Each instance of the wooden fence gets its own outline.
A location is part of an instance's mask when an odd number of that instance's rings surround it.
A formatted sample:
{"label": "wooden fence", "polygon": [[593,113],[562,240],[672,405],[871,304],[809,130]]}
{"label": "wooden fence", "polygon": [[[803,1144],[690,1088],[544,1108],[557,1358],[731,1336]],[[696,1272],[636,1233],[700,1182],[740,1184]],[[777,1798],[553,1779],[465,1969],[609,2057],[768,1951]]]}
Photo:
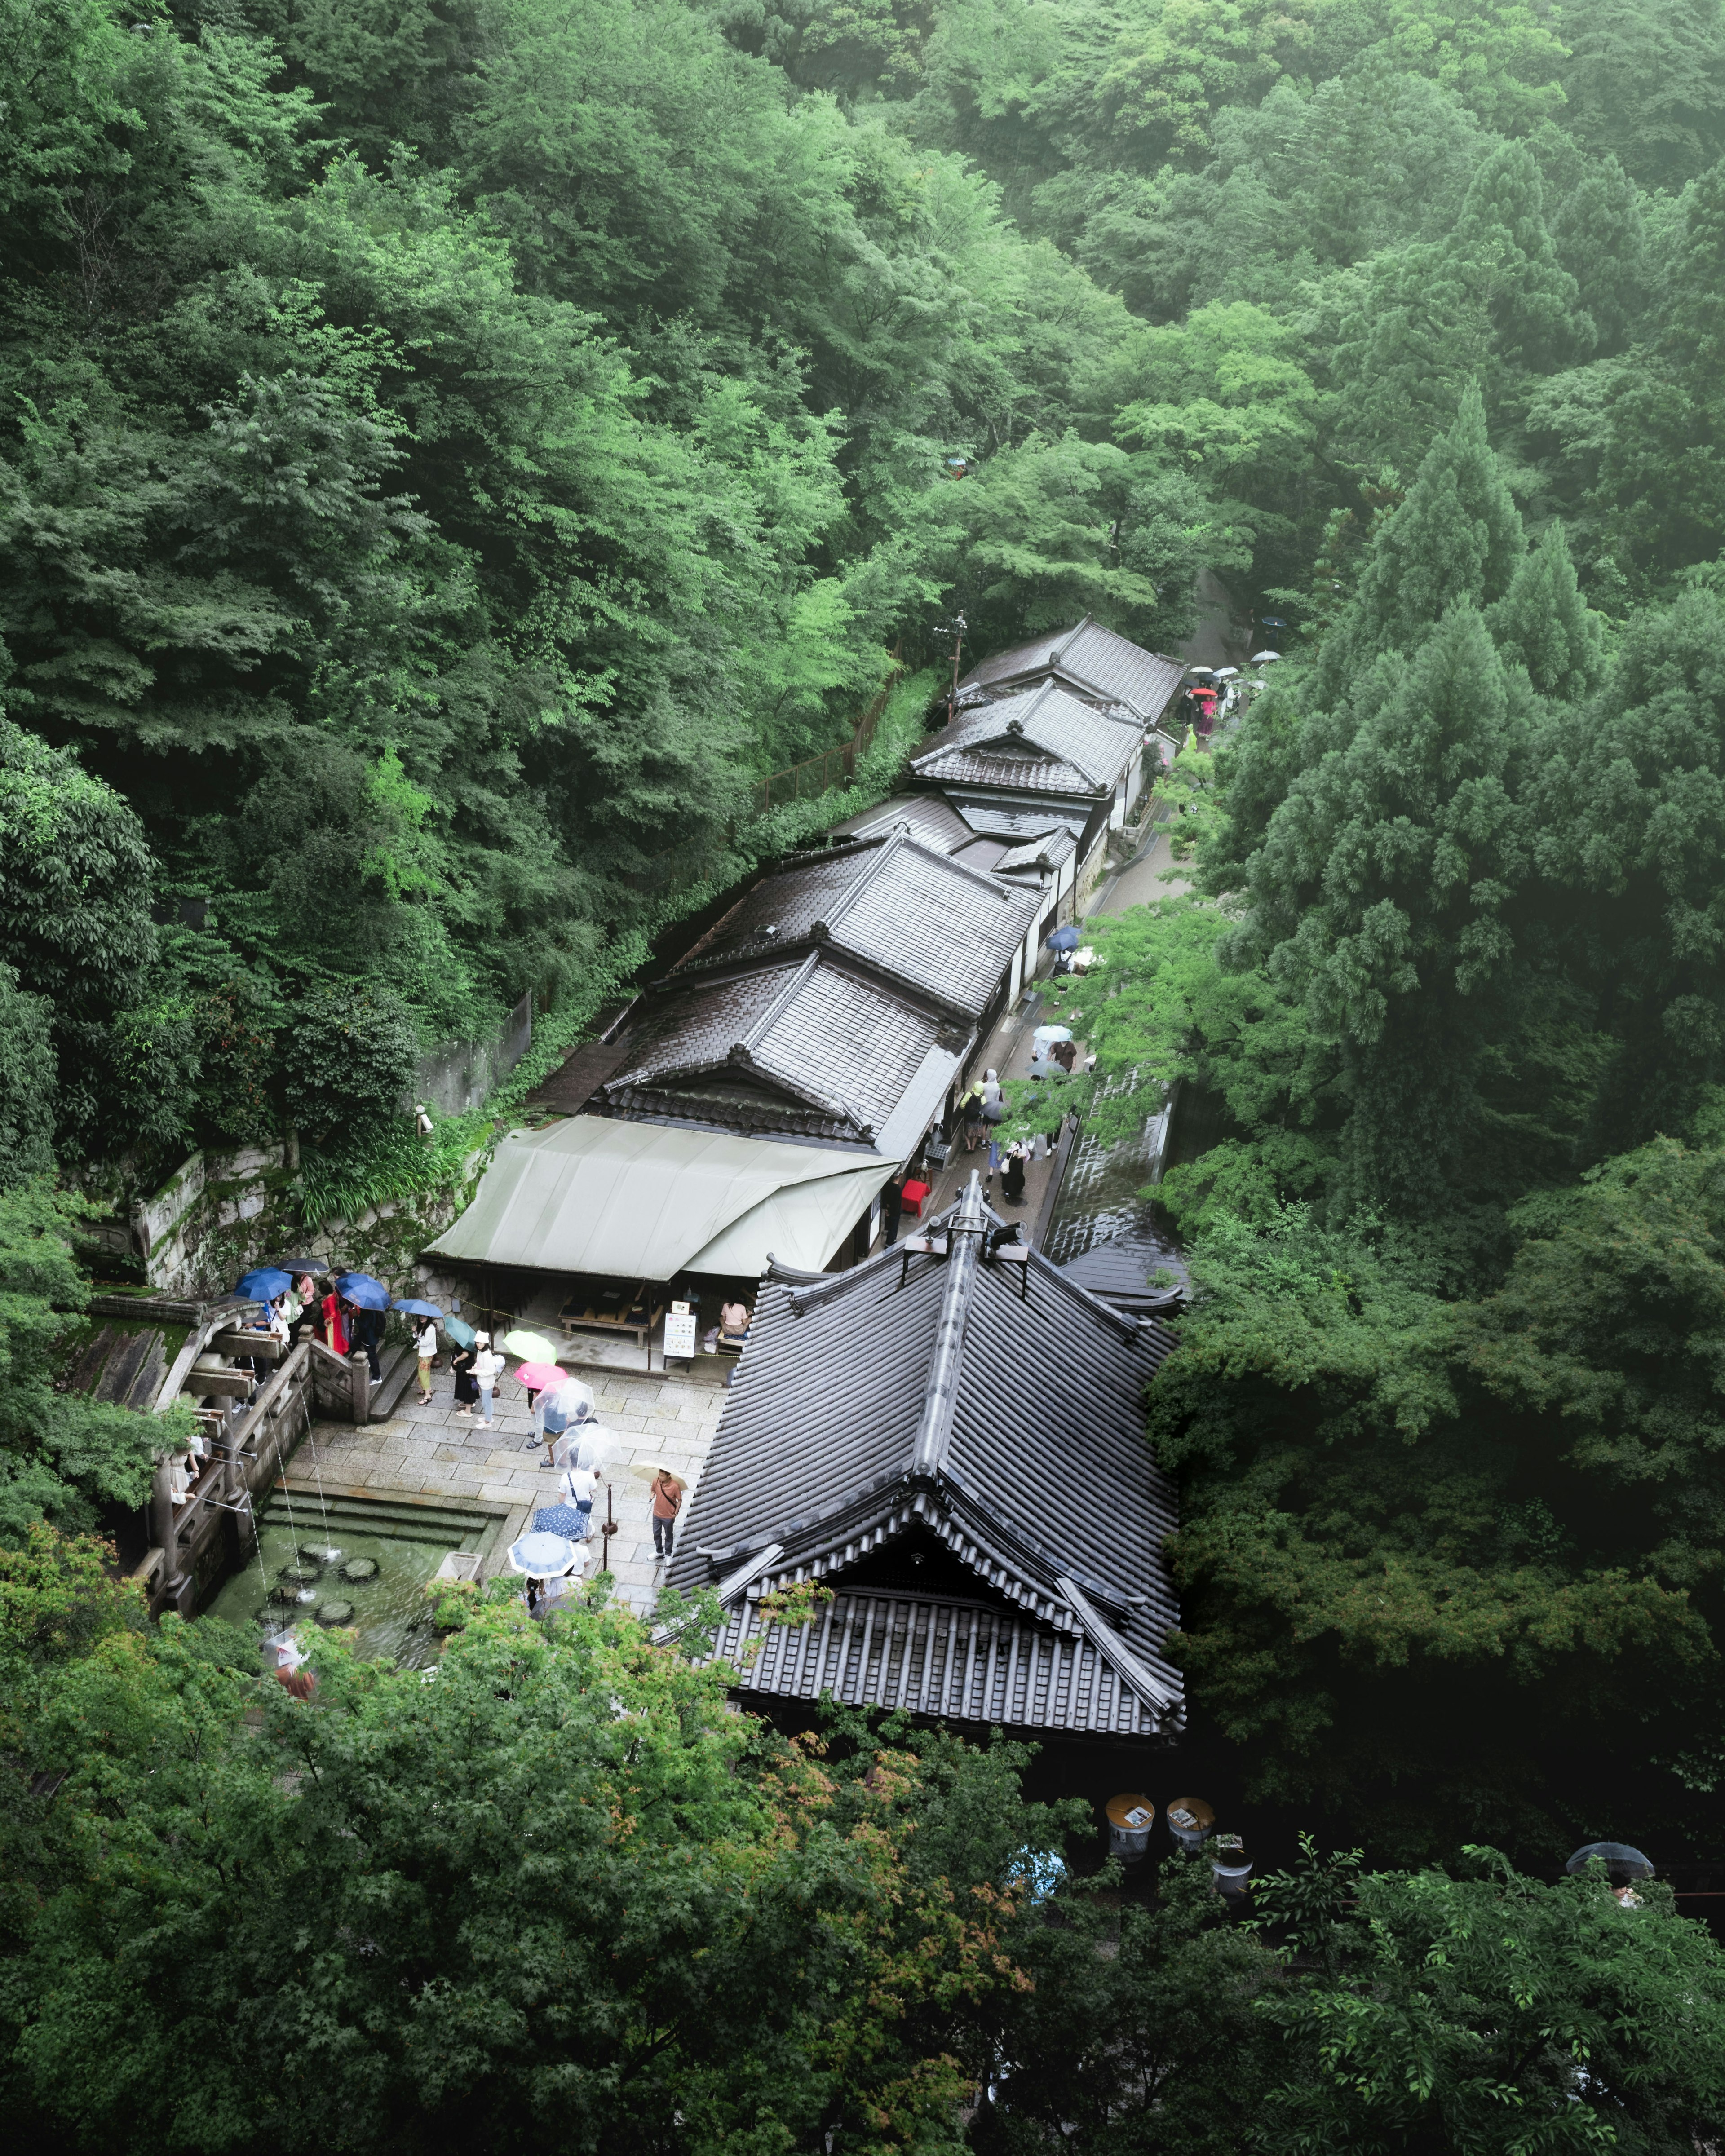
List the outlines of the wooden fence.
{"label": "wooden fence", "polygon": [[858,759],[870,746],[902,669],[895,647],[892,665],[878,692],[860,717],[850,741],[768,777],[752,789],[752,808],[759,815],[798,800],[814,798],[836,786],[848,783],[854,778]]}

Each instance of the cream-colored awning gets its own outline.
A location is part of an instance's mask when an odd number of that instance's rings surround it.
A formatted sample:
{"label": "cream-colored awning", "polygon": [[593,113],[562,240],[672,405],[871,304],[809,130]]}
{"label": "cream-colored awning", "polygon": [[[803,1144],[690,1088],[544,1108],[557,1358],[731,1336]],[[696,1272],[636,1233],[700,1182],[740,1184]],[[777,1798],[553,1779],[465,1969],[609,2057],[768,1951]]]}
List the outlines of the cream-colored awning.
{"label": "cream-colored awning", "polygon": [[511,1132],[502,1140],[472,1204],[430,1248],[430,1254],[464,1261],[665,1281],[687,1270],[752,1276],[770,1255],[798,1270],[822,1270],[898,1163],[846,1149],[793,1144],[677,1127],[578,1115],[535,1132]]}

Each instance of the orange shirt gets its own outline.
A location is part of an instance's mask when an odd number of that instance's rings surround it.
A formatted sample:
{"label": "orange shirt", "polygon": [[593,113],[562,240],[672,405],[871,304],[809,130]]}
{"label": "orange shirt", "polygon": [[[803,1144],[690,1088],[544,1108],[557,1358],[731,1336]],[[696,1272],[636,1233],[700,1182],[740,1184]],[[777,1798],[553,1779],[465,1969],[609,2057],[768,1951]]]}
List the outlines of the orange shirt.
{"label": "orange shirt", "polygon": [[674,1519],[679,1512],[684,1486],[677,1478],[671,1476],[655,1477],[651,1486],[654,1517],[660,1519]]}

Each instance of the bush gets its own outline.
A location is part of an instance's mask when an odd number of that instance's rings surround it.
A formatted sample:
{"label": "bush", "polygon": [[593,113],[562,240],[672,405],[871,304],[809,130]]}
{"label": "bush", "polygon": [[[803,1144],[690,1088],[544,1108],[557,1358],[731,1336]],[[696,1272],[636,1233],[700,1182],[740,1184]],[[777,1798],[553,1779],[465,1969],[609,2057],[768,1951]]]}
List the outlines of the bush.
{"label": "bush", "polygon": [[320,1143],[336,1135],[373,1131],[400,1112],[403,1097],[414,1082],[419,1053],[418,1030],[403,1003],[388,990],[368,984],[320,988],[294,1005],[280,1040],[285,1111],[290,1125]]}

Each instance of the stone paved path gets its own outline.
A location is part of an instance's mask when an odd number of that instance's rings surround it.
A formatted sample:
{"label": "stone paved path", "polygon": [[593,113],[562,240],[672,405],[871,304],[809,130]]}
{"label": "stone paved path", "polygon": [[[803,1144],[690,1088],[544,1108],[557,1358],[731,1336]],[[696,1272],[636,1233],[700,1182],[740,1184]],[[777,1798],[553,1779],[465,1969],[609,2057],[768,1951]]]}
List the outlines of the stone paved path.
{"label": "stone paved path", "polygon": [[[358,1428],[336,1422],[316,1423],[289,1463],[291,1484],[362,1495],[400,1492],[428,1498],[480,1500],[511,1507],[498,1551],[522,1530],[536,1506],[554,1502],[557,1476],[545,1467],[543,1449],[522,1450],[531,1428],[524,1394],[511,1376],[504,1377],[491,1429],[481,1429],[454,1411],[451,1377],[441,1372],[431,1406],[421,1408],[411,1387],[404,1407],[388,1420]],[[649,1481],[661,1464],[683,1480],[691,1495],[703,1470],[726,1394],[703,1373],[701,1379],[572,1363],[567,1366],[593,1389],[598,1424],[610,1435],[610,1455],[594,1517],[602,1517],[604,1481],[609,1481],[619,1531],[612,1542],[612,1567],[623,1596],[639,1610],[650,1610],[658,1589],[649,1521]]]}

